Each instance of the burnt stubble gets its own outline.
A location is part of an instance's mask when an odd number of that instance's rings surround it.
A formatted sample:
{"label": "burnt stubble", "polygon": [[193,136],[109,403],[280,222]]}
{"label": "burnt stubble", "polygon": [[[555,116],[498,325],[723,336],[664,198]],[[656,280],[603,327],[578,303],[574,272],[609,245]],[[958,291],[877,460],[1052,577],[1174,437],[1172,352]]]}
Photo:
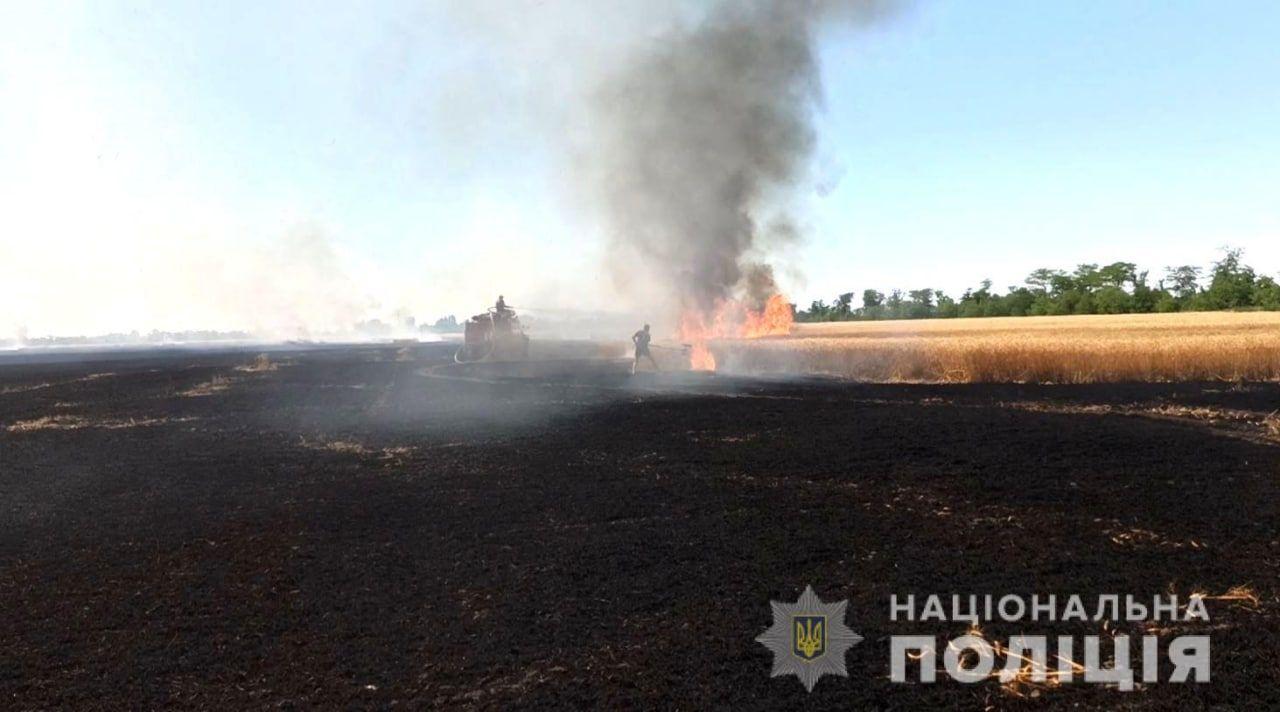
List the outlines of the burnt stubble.
{"label": "burnt stubble", "polygon": [[[1280,610],[1277,606],[1280,449],[1264,422],[1280,401],[1276,384],[1107,385],[1103,386],[878,385],[682,374],[590,379],[453,378],[445,346],[357,347],[271,353],[269,368],[252,353],[163,354],[112,360],[0,365],[0,699],[7,708],[95,707],[140,708],[479,707],[887,708],[1098,705],[1147,709],[1213,706],[1260,709],[1280,704]],[[888,682],[890,634],[959,635],[964,624],[890,622],[890,594],[1031,593],[1217,593],[1248,584],[1261,599],[1257,607],[1211,601],[1214,679],[1207,685],[1155,685],[1130,693],[1079,683],[1022,700],[991,684],[898,685]],[[849,599],[848,625],[867,639],[848,653],[849,679],[824,677],[810,696],[793,678],[769,679],[770,654],[753,639],[771,623],[769,599],[792,600],[808,583],[826,600]],[[1081,635],[1102,632],[1094,622],[1043,627],[1028,633]],[[992,636],[1017,635],[1021,628],[991,626]]]}

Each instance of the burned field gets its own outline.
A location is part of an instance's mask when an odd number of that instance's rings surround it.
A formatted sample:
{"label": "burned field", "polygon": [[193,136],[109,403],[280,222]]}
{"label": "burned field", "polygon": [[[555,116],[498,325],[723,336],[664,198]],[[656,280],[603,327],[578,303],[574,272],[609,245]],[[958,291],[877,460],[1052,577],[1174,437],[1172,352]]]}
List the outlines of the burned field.
{"label": "burned field", "polygon": [[[441,378],[448,350],[425,345],[414,351],[372,347],[290,352],[169,355],[97,362],[0,365],[0,699],[8,709],[66,706],[239,708],[336,706],[607,707],[874,708],[1095,705],[1158,709],[1212,706],[1259,709],[1280,704],[1280,492],[1280,442],[1269,416],[1280,404],[1276,384],[1016,386],[972,385],[862,385],[818,380],[766,381],[686,374],[505,381]],[[1216,595],[1246,585],[1257,600],[1209,600],[1213,682],[1205,685],[1157,684],[1126,693],[1096,683],[1013,691],[998,683],[890,684],[888,636],[901,633],[960,635],[963,624],[890,622],[890,594],[1032,593]],[[848,653],[849,679],[826,677],[807,695],[793,677],[770,679],[770,653],[753,639],[771,624],[769,600],[793,599],[808,583],[827,600],[849,599],[848,624],[866,639]],[[1041,626],[1044,634],[1145,633],[1140,624],[1093,622]],[[1165,638],[1191,632],[1167,623],[1154,632]]]}

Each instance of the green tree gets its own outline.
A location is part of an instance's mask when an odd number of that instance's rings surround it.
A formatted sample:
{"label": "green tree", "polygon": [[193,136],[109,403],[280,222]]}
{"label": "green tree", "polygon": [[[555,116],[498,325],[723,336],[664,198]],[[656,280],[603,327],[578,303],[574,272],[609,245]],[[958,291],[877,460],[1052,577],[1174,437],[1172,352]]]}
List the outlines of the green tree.
{"label": "green tree", "polygon": [[1050,289],[1051,293],[1058,295],[1077,290],[1079,285],[1074,277],[1061,271],[1056,271],[1056,273],[1050,277]]}
{"label": "green tree", "polygon": [[908,301],[906,305],[907,311],[907,316],[911,318],[927,318],[932,316],[934,308],[934,294],[933,290],[929,288],[924,289],[910,290],[908,293]]}
{"label": "green tree", "polygon": [[1099,269],[1096,274],[1101,286],[1109,286],[1123,288],[1128,284],[1132,284],[1137,280],[1136,264],[1127,262],[1115,262]]}
{"label": "green tree", "polygon": [[1155,307],[1164,291],[1157,289],[1152,289],[1148,284],[1148,271],[1138,273],[1133,281],[1132,298],[1132,312],[1137,313],[1150,313],[1155,311]]}
{"label": "green tree", "polygon": [[1097,264],[1079,264],[1073,275],[1073,279],[1076,288],[1084,292],[1091,292],[1101,287],[1104,283]]}
{"label": "green tree", "polygon": [[838,295],[833,311],[833,320],[848,320],[852,315],[852,310],[851,305],[854,294],[851,292]]}
{"label": "green tree", "polygon": [[1025,283],[1035,291],[1042,292],[1047,292],[1055,289],[1055,285],[1059,283],[1062,278],[1066,277],[1066,273],[1060,270],[1054,270],[1046,268],[1041,268],[1034,271],[1026,278]]}
{"label": "green tree", "polygon": [[975,298],[973,290],[966,290],[958,302],[958,316],[962,318],[970,318],[983,316],[982,304]]}
{"label": "green tree", "polygon": [[1229,309],[1250,306],[1252,302],[1256,275],[1252,268],[1242,263],[1243,250],[1234,248],[1225,248],[1223,258],[1214,263],[1209,287],[1206,291],[1209,305],[1217,309]]}
{"label": "green tree", "polygon": [[1280,284],[1270,276],[1262,276],[1255,281],[1252,302],[1254,306],[1268,310],[1280,310]]}
{"label": "green tree", "polygon": [[955,318],[959,316],[959,310],[958,305],[955,299],[945,294],[938,289],[935,294],[937,305],[936,311],[939,318]]}
{"label": "green tree", "polygon": [[891,291],[885,301],[885,306],[890,319],[901,319],[904,315],[904,310],[903,306],[905,302],[902,292],[896,289]]}
{"label": "green tree", "polygon": [[802,311],[798,316],[798,320],[808,322],[825,321],[829,320],[831,310],[824,300],[814,300],[806,311]]}
{"label": "green tree", "polygon": [[1119,314],[1132,312],[1132,297],[1120,287],[1108,284],[1097,291],[1093,298],[1097,314]]}
{"label": "green tree", "polygon": [[1011,287],[1006,296],[1001,300],[1004,304],[999,310],[1011,316],[1026,316],[1031,314],[1033,305],[1037,298],[1038,294],[1024,287]]}
{"label": "green tree", "polygon": [[1028,315],[1037,316],[1042,316],[1054,314],[1056,303],[1053,297],[1045,293],[1037,294],[1028,311]]}
{"label": "green tree", "polygon": [[1167,267],[1165,281],[1169,283],[1173,295],[1180,300],[1188,300],[1200,290],[1198,282],[1202,271],[1200,267],[1188,265],[1175,267]]}
{"label": "green tree", "polygon": [[1072,313],[1081,315],[1097,313],[1095,301],[1092,292],[1076,292],[1079,296],[1074,302]]}
{"label": "green tree", "polygon": [[1011,316],[1011,304],[1009,300],[1000,295],[990,295],[987,299],[982,302],[982,316],[987,317],[996,317]]}
{"label": "green tree", "polygon": [[1158,313],[1170,313],[1179,311],[1181,308],[1181,302],[1167,291],[1160,291],[1153,310]]}

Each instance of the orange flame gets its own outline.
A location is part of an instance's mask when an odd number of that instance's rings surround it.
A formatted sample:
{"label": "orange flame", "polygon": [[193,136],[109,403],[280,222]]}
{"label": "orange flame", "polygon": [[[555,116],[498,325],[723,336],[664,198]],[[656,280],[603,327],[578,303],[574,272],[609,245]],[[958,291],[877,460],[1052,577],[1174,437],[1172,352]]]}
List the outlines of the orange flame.
{"label": "orange flame", "polygon": [[789,334],[794,319],[791,306],[783,295],[775,294],[769,298],[762,310],[754,310],[737,300],[728,299],[720,300],[710,314],[688,308],[681,316],[679,334],[681,341],[690,346],[691,369],[716,371],[716,360],[709,347],[710,340],[717,339],[755,338]]}

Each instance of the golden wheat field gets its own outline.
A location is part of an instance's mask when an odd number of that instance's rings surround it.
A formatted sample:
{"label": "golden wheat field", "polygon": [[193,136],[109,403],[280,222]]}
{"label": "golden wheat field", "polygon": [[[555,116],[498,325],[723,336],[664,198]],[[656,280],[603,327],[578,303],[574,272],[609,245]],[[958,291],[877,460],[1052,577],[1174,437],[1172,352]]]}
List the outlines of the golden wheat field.
{"label": "golden wheat field", "polygon": [[1074,383],[1141,381],[1271,380],[1280,379],[1280,313],[1200,312],[1196,313],[998,318],[796,324],[790,336],[716,343],[712,350],[726,369],[758,372],[823,374],[870,381],[913,382],[1015,382]]}

